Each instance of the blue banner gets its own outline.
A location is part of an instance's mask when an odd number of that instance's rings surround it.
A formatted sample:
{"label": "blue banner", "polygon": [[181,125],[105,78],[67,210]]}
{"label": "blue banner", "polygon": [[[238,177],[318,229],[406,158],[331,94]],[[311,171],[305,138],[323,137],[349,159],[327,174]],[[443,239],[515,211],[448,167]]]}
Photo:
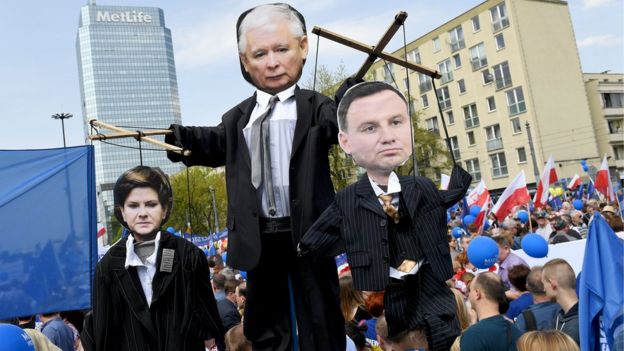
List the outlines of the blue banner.
{"label": "blue banner", "polygon": [[4,238],[0,247],[0,320],[39,313],[90,308],[91,282],[97,260],[95,178],[93,146],[81,146],[61,149],[31,150],[0,150],[0,222],[3,227]]}

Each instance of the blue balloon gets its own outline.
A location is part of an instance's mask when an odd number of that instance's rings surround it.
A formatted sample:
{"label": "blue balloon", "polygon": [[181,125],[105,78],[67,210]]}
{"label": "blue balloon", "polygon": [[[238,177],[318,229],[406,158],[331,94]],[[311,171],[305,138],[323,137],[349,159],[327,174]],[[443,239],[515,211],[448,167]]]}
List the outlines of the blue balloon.
{"label": "blue balloon", "polygon": [[580,162],[580,164],[584,166],[585,164],[586,166],[586,160],[585,159],[581,159]]}
{"label": "blue balloon", "polygon": [[490,226],[490,222],[487,220],[484,221],[483,229],[484,231],[489,229]]}
{"label": "blue balloon", "polygon": [[548,252],[548,244],[546,240],[540,235],[535,233],[529,233],[524,236],[521,242],[521,247],[526,253],[528,255],[535,258],[542,258],[547,256]]}
{"label": "blue balloon", "polygon": [[175,228],[171,226],[167,228],[166,231],[171,234],[175,234]]}
{"label": "blue balloon", "polygon": [[469,210],[469,214],[475,217],[477,217],[481,211],[481,207],[477,205],[472,205]]}
{"label": "blue balloon", "polygon": [[476,267],[480,269],[487,269],[496,263],[498,259],[499,251],[498,245],[496,243],[492,238],[485,236],[478,236],[471,241],[467,249],[467,256],[469,261]]}
{"label": "blue balloon", "polygon": [[583,171],[587,172],[588,170],[588,166],[586,165],[582,165]]}
{"label": "blue balloon", "polygon": [[475,219],[476,219],[475,216],[469,214],[469,215],[464,216],[463,221],[464,225],[466,225],[466,226],[471,224],[474,223]]}
{"label": "blue balloon", "polygon": [[579,199],[575,199],[573,202],[573,205],[575,209],[580,211],[581,210],[583,209],[583,201]]}
{"label": "blue balloon", "polygon": [[454,227],[452,231],[452,236],[457,239],[458,238],[460,238],[463,234],[463,230],[459,227]]}
{"label": "blue balloon", "polygon": [[529,219],[529,215],[527,211],[521,210],[517,212],[516,217],[520,222],[524,224],[525,222],[526,224]]}
{"label": "blue balloon", "polygon": [[239,273],[242,279],[243,278],[245,280],[247,280],[247,272],[245,271],[239,271]]}
{"label": "blue balloon", "polygon": [[23,351],[35,351],[34,343],[25,331],[15,325],[2,323],[0,326],[0,350]]}
{"label": "blue balloon", "polygon": [[451,220],[452,219],[450,214],[451,213],[447,212],[447,222],[448,224]]}

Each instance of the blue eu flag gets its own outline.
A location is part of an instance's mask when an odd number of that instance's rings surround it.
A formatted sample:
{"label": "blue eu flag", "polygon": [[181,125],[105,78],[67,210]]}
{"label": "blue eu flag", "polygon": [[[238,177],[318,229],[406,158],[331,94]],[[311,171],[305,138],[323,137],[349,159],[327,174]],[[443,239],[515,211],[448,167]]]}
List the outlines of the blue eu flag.
{"label": "blue eu flag", "polygon": [[600,214],[596,214],[593,219],[588,232],[585,253],[579,285],[579,330],[581,346],[581,350],[598,350],[600,339],[600,317],[602,317],[602,326],[611,350],[614,350],[613,339],[614,331],[622,322],[624,295],[621,290],[624,285],[624,241],[618,237]]}

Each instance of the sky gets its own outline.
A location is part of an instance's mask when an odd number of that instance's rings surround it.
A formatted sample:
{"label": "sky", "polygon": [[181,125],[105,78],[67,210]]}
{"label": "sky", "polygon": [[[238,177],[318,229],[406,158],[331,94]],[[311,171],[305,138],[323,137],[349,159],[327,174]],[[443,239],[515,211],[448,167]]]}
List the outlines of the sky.
{"label": "sky", "polygon": [[[50,118],[55,113],[72,113],[74,117],[64,122],[68,146],[85,145],[75,44],[80,8],[86,4],[87,0],[31,1],[4,1],[0,16],[0,149],[37,149],[63,147],[61,122]],[[148,0],[96,0],[99,5],[155,6],[164,10],[166,25],[172,33],[183,125],[216,125],[222,114],[253,93],[253,87],[243,80],[238,64],[235,33],[235,25],[238,14],[264,1]],[[318,26],[374,46],[399,11],[408,12],[405,28],[408,43],[479,4],[482,0],[312,0],[296,0],[289,3],[302,12],[306,19],[309,35],[312,26]],[[624,0],[570,0],[568,4],[573,24],[583,71],[595,73],[608,70],[619,73],[624,72]],[[333,71],[342,63],[350,74],[355,72],[366,58],[364,54],[321,38],[319,43],[318,63]],[[313,76],[316,35],[310,35],[310,54],[301,82],[305,82]],[[390,52],[402,47],[403,37],[400,30],[384,51]]]}

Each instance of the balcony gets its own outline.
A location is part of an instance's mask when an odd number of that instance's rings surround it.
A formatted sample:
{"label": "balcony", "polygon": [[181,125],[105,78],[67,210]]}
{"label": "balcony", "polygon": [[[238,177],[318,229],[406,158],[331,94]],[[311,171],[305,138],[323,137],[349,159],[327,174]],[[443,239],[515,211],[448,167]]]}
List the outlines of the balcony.
{"label": "balcony", "polygon": [[604,116],[608,118],[611,117],[620,117],[624,116],[624,107],[609,107],[603,109]]}
{"label": "balcony", "polygon": [[476,57],[471,59],[471,63],[473,71],[475,71],[487,65],[487,58],[482,58]]}
{"label": "balcony", "polygon": [[467,119],[465,119],[465,128],[468,129],[474,128],[478,126],[479,126],[479,118],[475,116],[475,117]]}
{"label": "balcony", "polygon": [[610,144],[624,144],[624,131],[620,130],[609,134],[609,138],[608,140]]}
{"label": "balcony", "polygon": [[465,48],[465,43],[464,39],[460,39],[458,40],[454,40],[449,43],[450,48],[453,53],[461,49]]}
{"label": "balcony", "polygon": [[503,145],[502,138],[495,138],[497,139],[487,140],[486,143],[486,147],[488,152],[494,151],[496,150],[503,149]]}
{"label": "balcony", "polygon": [[618,169],[623,169],[624,167],[624,160],[615,160],[614,163],[615,163],[615,167]]}

